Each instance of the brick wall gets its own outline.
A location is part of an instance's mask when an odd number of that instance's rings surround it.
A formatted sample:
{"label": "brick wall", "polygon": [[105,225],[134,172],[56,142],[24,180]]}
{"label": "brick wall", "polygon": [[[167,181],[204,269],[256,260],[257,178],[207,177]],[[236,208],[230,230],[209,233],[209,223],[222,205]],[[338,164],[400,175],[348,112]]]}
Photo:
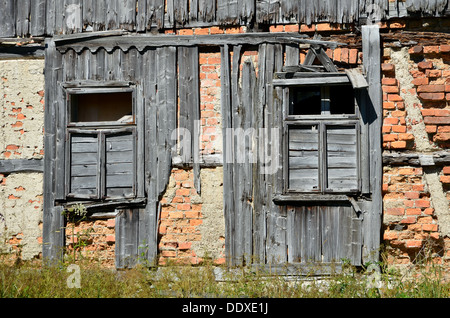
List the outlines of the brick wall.
{"label": "brick wall", "polygon": [[66,229],[66,253],[68,261],[92,260],[106,267],[114,267],[115,263],[115,219],[108,219],[106,220],[98,220],[82,221],[76,224],[68,223]]}
{"label": "brick wall", "polygon": [[[446,44],[418,45],[400,48],[385,48],[382,67],[383,77],[382,81],[383,93],[383,147],[385,151],[392,151],[403,153],[431,154],[436,151],[447,150],[450,144],[450,104],[450,75],[450,47]],[[384,240],[388,262],[394,264],[408,264],[428,257],[439,263],[449,262],[448,237],[444,227],[448,217],[449,181],[448,175],[450,171],[449,167],[435,166],[404,165],[402,166],[385,166],[383,182],[384,204]]]}

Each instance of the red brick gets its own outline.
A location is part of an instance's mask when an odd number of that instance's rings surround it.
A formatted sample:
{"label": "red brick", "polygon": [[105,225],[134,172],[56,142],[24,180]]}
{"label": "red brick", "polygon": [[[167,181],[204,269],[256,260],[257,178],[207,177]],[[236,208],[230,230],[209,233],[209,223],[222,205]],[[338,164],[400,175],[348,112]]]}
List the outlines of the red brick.
{"label": "red brick", "polygon": [[383,108],[386,109],[395,109],[396,107],[394,102],[383,102]]}
{"label": "red brick", "polygon": [[383,140],[384,142],[388,142],[397,141],[398,139],[398,135],[396,134],[386,134],[384,135],[383,136]]}
{"label": "red brick", "polygon": [[199,35],[208,35],[209,33],[209,29],[207,28],[195,28],[194,30],[194,34]]}
{"label": "red brick", "polygon": [[383,78],[382,80],[382,84],[385,85],[396,86],[398,84],[398,80],[394,78]]}
{"label": "red brick", "polygon": [[426,54],[435,54],[439,53],[439,46],[425,46],[423,52]]}
{"label": "red brick", "polygon": [[445,86],[443,85],[422,85],[418,87],[417,92],[422,93],[431,93],[440,92],[444,92],[445,88]]}
{"label": "red brick", "polygon": [[402,219],[400,223],[403,224],[412,224],[416,223],[417,219],[416,221],[416,217],[412,216],[408,216],[410,217],[407,217],[403,219]]}
{"label": "red brick", "polygon": [[421,61],[423,62],[419,62],[418,65],[419,70],[420,70],[424,71],[422,70],[432,69],[433,67],[433,63],[430,61]]}
{"label": "red brick", "polygon": [[391,126],[393,132],[398,133],[406,133],[407,129],[406,126],[398,125],[394,125],[396,126]]}
{"label": "red brick", "polygon": [[416,200],[415,202],[415,206],[418,207],[422,208],[426,208],[430,207],[430,201],[426,200]]}
{"label": "red brick", "polygon": [[293,25],[286,25],[285,28],[285,32],[299,32],[299,25],[297,24]]}
{"label": "red brick", "polygon": [[450,51],[450,45],[441,45],[440,48],[440,52],[443,53],[449,53]]}
{"label": "red brick", "polygon": [[405,209],[403,208],[389,208],[386,210],[386,214],[389,215],[395,215],[399,216],[400,215],[404,215],[405,213]]}
{"label": "red brick", "polygon": [[189,204],[178,204],[177,207],[178,210],[183,211],[189,210],[191,209],[191,205]]}
{"label": "red brick", "polygon": [[406,247],[409,248],[420,248],[422,246],[422,242],[424,241],[418,240],[407,240],[406,243]]}
{"label": "red brick", "polygon": [[400,91],[398,86],[383,86],[382,88],[383,92],[388,93],[393,93],[398,94]]}
{"label": "red brick", "polygon": [[193,35],[194,33],[193,29],[180,29],[179,31],[178,29],[178,34],[181,35]]}
{"label": "red brick", "polygon": [[358,60],[358,50],[356,49],[350,49],[349,54],[349,63],[352,64],[356,64]]}
{"label": "red brick", "polygon": [[422,214],[422,210],[419,208],[408,208],[410,209],[406,209],[406,215],[420,215]]}
{"label": "red brick", "polygon": [[409,49],[409,54],[419,54],[423,53],[423,46],[415,46]]}
{"label": "red brick", "polygon": [[445,166],[442,171],[444,174],[449,174],[450,176],[450,166]]}
{"label": "red brick", "polygon": [[178,245],[178,249],[183,250],[187,250],[191,248],[192,246],[192,242],[179,242]]}
{"label": "red brick", "polygon": [[398,232],[394,231],[385,231],[383,236],[384,240],[394,240],[398,239]]}
{"label": "red brick", "polygon": [[412,84],[416,86],[423,85],[427,85],[429,83],[429,79],[426,77],[419,77],[414,79],[413,78]]}
{"label": "red brick", "polygon": [[210,34],[223,34],[224,32],[222,28],[218,27],[211,27],[210,30]]}
{"label": "red brick", "polygon": [[388,101],[394,102],[399,101],[403,101],[402,97],[400,95],[396,94],[389,94],[388,97]]}
{"label": "red brick", "polygon": [[425,231],[435,232],[438,231],[438,225],[436,224],[423,224],[422,229]]}
{"label": "red brick", "polygon": [[386,73],[390,73],[395,71],[395,65],[393,64],[388,63],[384,63],[380,66],[382,67],[382,72]]}
{"label": "red brick", "polygon": [[406,142],[404,141],[396,141],[391,143],[391,148],[397,149],[401,149],[406,148]]}
{"label": "red brick", "polygon": [[273,25],[269,27],[269,32],[282,32],[284,31],[284,27],[283,25],[279,25],[275,26],[276,25]]}
{"label": "red brick", "polygon": [[443,101],[445,98],[445,94],[443,93],[419,93],[419,98],[425,101]]}
{"label": "red brick", "polygon": [[430,77],[431,78],[437,78],[442,76],[442,71],[440,70],[426,70],[426,76]]}
{"label": "red brick", "polygon": [[426,127],[425,128],[427,133],[431,134],[436,133],[437,130],[437,126],[435,125],[426,125]]}
{"label": "red brick", "polygon": [[450,184],[450,176],[444,175],[446,176],[440,176],[440,181],[445,184]]}
{"label": "red brick", "polygon": [[433,141],[438,142],[446,142],[450,141],[450,133],[440,133],[436,134],[433,138]]}
{"label": "red brick", "polygon": [[425,124],[445,124],[450,125],[450,117],[425,117],[424,120]]}

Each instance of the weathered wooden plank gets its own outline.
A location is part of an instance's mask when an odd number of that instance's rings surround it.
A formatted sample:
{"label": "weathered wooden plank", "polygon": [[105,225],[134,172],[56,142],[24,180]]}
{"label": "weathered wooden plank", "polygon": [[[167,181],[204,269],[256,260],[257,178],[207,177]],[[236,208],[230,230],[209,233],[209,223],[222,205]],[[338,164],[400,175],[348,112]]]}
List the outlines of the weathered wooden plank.
{"label": "weathered wooden plank", "polygon": [[139,223],[140,217],[139,209],[124,209],[115,217],[116,225],[116,233],[115,262],[116,268],[133,268],[137,263],[139,255],[138,236],[139,238]]}
{"label": "weathered wooden plank", "polygon": [[150,26],[154,24],[156,25],[158,29],[163,29],[164,27],[164,23],[165,1],[163,0],[147,0],[147,25]]}
{"label": "weathered wooden plank", "polygon": [[21,3],[16,2],[15,5],[15,10],[16,18],[15,16],[16,24],[16,32],[15,32],[17,36],[25,37],[29,35],[30,27],[30,15],[31,5],[30,0],[23,0],[19,2]]}
{"label": "weathered wooden plank", "polygon": [[381,60],[380,37],[379,28],[376,24],[362,27],[364,66],[368,78],[370,103],[368,113],[369,130],[370,168],[370,175],[372,195],[372,201],[371,210],[367,212],[364,218],[364,242],[363,261],[378,260],[380,240],[380,235],[382,208],[382,163],[381,142],[382,108],[381,74],[380,67]]}
{"label": "weathered wooden plank", "polygon": [[118,4],[117,8],[117,13],[118,25],[120,29],[124,29],[126,30],[133,31],[136,27],[136,12],[137,0],[124,0],[122,1],[116,1]]}
{"label": "weathered wooden plank", "polygon": [[[118,36],[111,31],[112,33],[83,34],[79,36],[60,36],[55,39],[58,44],[58,48],[62,53],[69,49],[73,49],[79,52],[87,48],[93,52],[101,48],[111,51],[118,47],[125,51],[132,47],[136,47],[140,52],[150,47],[179,46],[192,46],[207,45],[211,46],[234,45],[258,45],[264,43],[280,44],[285,43],[319,43],[333,47],[337,45],[337,42],[321,41],[319,42],[306,39],[307,36],[302,34],[286,32],[268,33],[261,32],[232,34],[200,35],[174,35],[170,34],[158,35],[142,34],[136,35]],[[71,40],[70,44],[64,43]],[[123,34],[123,31],[118,32]]]}
{"label": "weathered wooden plank", "polygon": [[216,16],[216,1],[214,0],[198,0],[198,19],[203,22],[210,22],[215,20]]}
{"label": "weathered wooden plank", "polygon": [[14,37],[16,34],[16,28],[15,5],[15,1],[13,0],[3,0],[1,1],[0,2],[0,10],[2,13],[2,18],[0,32],[0,37]]}
{"label": "weathered wooden plank", "polygon": [[[179,95],[180,101],[179,128],[187,130],[185,136],[183,136],[183,142],[181,145],[183,149],[182,157],[184,163],[193,163],[194,173],[194,182],[197,193],[201,193],[200,174],[200,160],[199,155],[200,149],[199,144],[200,132],[199,128],[200,114],[199,58],[198,47],[186,48],[178,48],[179,74]],[[189,140],[184,140],[189,137]]]}
{"label": "weathered wooden plank", "polygon": [[44,156],[44,178],[43,195],[44,199],[43,208],[43,258],[47,264],[55,264],[62,259],[62,250],[64,242],[64,219],[61,213],[61,207],[54,207],[54,189],[55,185],[53,182],[54,178],[55,142],[55,133],[54,118],[56,118],[57,99],[55,90],[51,89],[57,82],[62,80],[61,61],[61,56],[56,50],[53,40],[47,40],[46,43],[47,48],[45,61],[46,77],[45,107],[44,120],[44,145],[46,150]]}
{"label": "weathered wooden plank", "polygon": [[35,37],[44,35],[45,33],[46,21],[46,0],[33,0],[35,1],[31,1],[30,16],[30,35]]}
{"label": "weathered wooden plank", "polygon": [[6,160],[0,160],[0,173],[5,174],[25,172],[43,172],[44,161],[40,159],[10,159]]}

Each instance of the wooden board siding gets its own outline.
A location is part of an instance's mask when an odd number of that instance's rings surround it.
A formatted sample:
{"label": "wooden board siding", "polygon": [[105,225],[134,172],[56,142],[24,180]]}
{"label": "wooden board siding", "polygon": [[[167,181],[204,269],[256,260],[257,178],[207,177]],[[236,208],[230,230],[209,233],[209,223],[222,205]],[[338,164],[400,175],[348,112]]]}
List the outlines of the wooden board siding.
{"label": "wooden board siding", "polygon": [[0,23],[0,37],[11,38],[33,36],[33,37],[77,33],[86,31],[123,30],[138,32],[148,31],[152,28],[163,29],[220,25],[240,25],[290,23],[302,23],[309,24],[317,22],[342,23],[351,23],[368,18],[372,21],[382,20],[395,17],[420,16],[441,16],[450,14],[449,0],[437,0],[433,1],[413,0],[404,1],[374,0],[237,0],[230,1],[196,0],[172,0],[168,1],[158,0],[97,0],[19,0],[5,0],[1,0],[0,5],[2,16]]}
{"label": "wooden board siding", "polygon": [[[225,248],[230,265],[257,263],[274,265],[307,261],[332,262],[335,258],[350,257],[354,265],[362,262],[362,241],[370,236],[370,250],[377,248],[377,222],[368,225],[361,219],[372,212],[375,218],[379,207],[365,198],[358,197],[349,199],[346,192],[328,196],[327,192],[313,199],[304,197],[292,197],[288,200],[277,200],[285,191],[283,160],[290,157],[292,170],[310,169],[297,157],[312,149],[316,152],[313,157],[327,158],[327,165],[314,165],[315,173],[327,172],[329,187],[347,191],[359,186],[359,156],[365,156],[365,166],[369,159],[377,156],[378,144],[370,144],[363,154],[359,152],[359,131],[367,140],[377,133],[377,122],[376,103],[361,108],[361,112],[368,115],[360,121],[354,117],[340,122],[322,121],[314,148],[306,147],[311,138],[298,131],[291,136],[292,152],[285,158],[279,147],[283,144],[286,113],[285,102],[289,100],[288,91],[282,86],[274,85],[277,74],[299,62],[298,38],[256,33],[248,37],[222,37],[212,38],[185,37],[174,46],[163,40],[166,36],[142,36],[114,36],[97,40],[93,38],[75,43],[62,39],[56,39],[57,48],[49,41],[55,60],[47,62],[51,75],[46,86],[51,102],[46,124],[51,126],[46,135],[49,151],[46,155],[45,167],[48,202],[59,203],[57,186],[64,183],[60,178],[66,164],[73,165],[64,161],[64,143],[66,139],[67,117],[63,112],[66,98],[61,87],[81,89],[88,87],[133,87],[136,116],[135,128],[137,137],[130,144],[127,134],[116,134],[109,128],[96,133],[97,154],[92,146],[89,150],[97,160],[96,175],[93,162],[85,171],[73,166],[72,171],[80,174],[72,177],[89,177],[105,191],[123,196],[133,191],[142,204],[136,206],[132,201],[126,206],[111,203],[110,207],[124,209],[117,219],[118,225],[116,258],[118,267],[127,267],[135,264],[130,258],[139,258],[148,265],[155,264],[158,252],[158,229],[161,207],[160,202],[169,181],[176,142],[172,132],[177,128],[195,129],[195,122],[199,117],[199,45],[220,46],[221,58],[221,91],[223,139],[224,195],[224,213],[226,229]],[[44,226],[46,233],[54,233],[59,221],[52,213],[61,207],[47,203],[44,213],[47,220]],[[75,143],[70,152],[84,160],[89,158],[87,147]],[[235,133],[239,131],[247,133],[252,129],[257,132],[244,143],[228,133],[229,127]],[[193,134],[184,163],[191,163],[198,151]],[[258,61],[242,57],[246,50],[258,51]],[[199,166],[194,165],[196,189],[200,192]],[[366,194],[379,184],[366,181]],[[136,165],[136,175],[127,172],[133,161]],[[344,184],[335,184],[344,175],[349,177]],[[374,49],[368,56],[375,59],[380,57]],[[372,168],[369,175],[379,177],[377,170]],[[343,246],[337,252],[333,245],[342,242]],[[73,133],[80,134],[78,130],[90,128],[77,126]],[[130,40],[143,39],[136,47]],[[59,118],[56,127],[51,125],[53,118]],[[249,153],[258,154],[251,161]],[[57,256],[54,252],[47,251],[46,255]],[[375,97],[377,93],[375,85],[372,92]],[[118,187],[117,178],[124,187]],[[365,45],[369,44],[364,32]]]}
{"label": "wooden board siding", "polygon": [[362,220],[357,214],[349,203],[345,204],[335,205],[332,204],[328,205],[319,205],[287,206],[287,231],[288,263],[339,263],[344,259],[348,260],[355,265],[361,265],[361,260],[362,242],[361,238],[362,232]]}

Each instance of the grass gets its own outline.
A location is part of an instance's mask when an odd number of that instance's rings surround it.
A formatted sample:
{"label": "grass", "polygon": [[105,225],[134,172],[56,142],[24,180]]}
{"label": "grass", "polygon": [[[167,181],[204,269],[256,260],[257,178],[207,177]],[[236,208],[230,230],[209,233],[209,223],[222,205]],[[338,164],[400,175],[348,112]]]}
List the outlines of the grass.
{"label": "grass", "polygon": [[378,276],[364,268],[360,269],[345,265],[342,273],[320,278],[308,277],[301,279],[289,279],[279,276],[270,276],[243,268],[239,268],[231,271],[221,268],[224,279],[217,281],[215,273],[217,267],[206,265],[201,267],[168,265],[157,269],[137,268],[131,270],[119,271],[103,268],[88,263],[79,265],[80,281],[80,288],[69,288],[68,281],[74,272],[68,271],[69,264],[62,264],[56,267],[42,267],[40,263],[23,262],[11,266],[4,262],[0,262],[0,298],[173,298],[216,298],[241,298],[355,298],[446,298],[450,296],[450,282],[445,279],[445,269],[437,265],[417,266],[405,272],[384,268]]}

